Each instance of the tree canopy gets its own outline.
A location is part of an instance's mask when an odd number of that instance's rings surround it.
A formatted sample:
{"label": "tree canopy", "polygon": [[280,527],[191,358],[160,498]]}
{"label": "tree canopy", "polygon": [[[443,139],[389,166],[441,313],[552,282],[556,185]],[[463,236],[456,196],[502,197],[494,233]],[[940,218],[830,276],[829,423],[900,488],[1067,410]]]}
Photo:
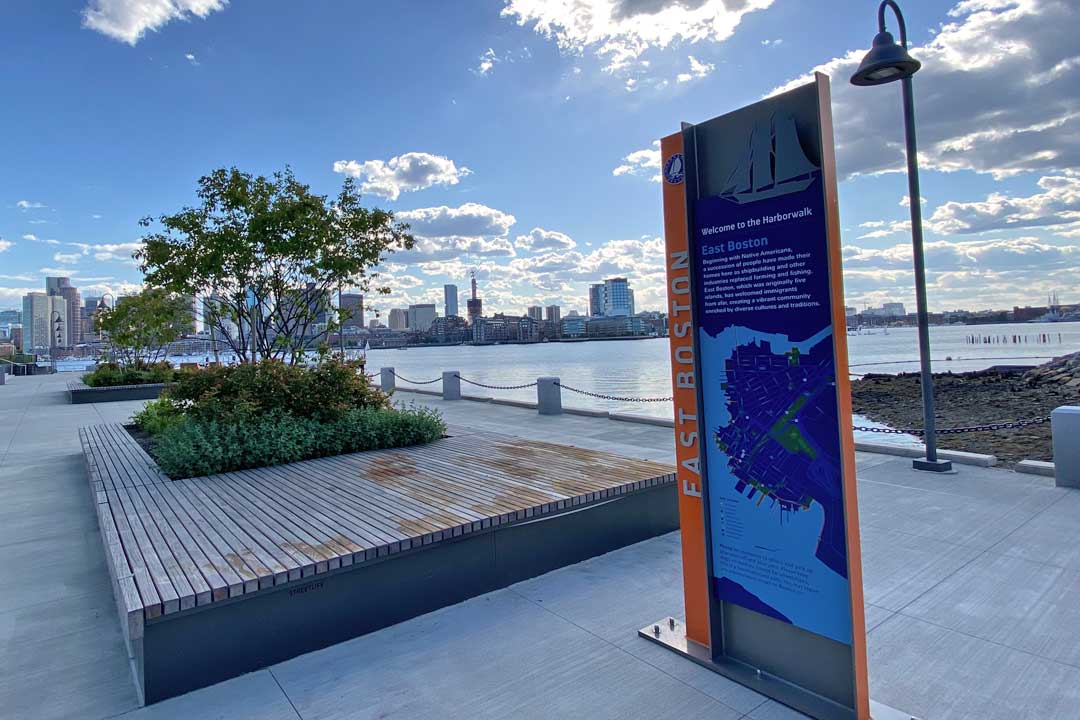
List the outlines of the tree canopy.
{"label": "tree canopy", "polygon": [[[298,362],[308,348],[340,327],[345,318],[332,307],[332,294],[346,287],[364,292],[388,293],[390,288],[378,286],[376,268],[389,252],[414,246],[406,224],[395,221],[392,212],[362,206],[353,178],[346,178],[339,194],[331,200],[297,181],[289,167],[268,177],[244,173],[235,168],[218,169],[199,179],[198,197],[201,204],[156,219],[162,230],[144,235],[142,248],[135,254],[149,286],[203,298],[203,319],[213,338],[225,344],[242,363],[266,358]],[[143,227],[151,228],[156,221],[145,217]]]}
{"label": "tree canopy", "polygon": [[158,361],[165,356],[169,344],[183,337],[191,331],[194,320],[191,299],[157,288],[146,288],[137,295],[121,298],[114,308],[103,307],[96,312],[95,323],[98,331],[107,337],[113,353],[121,364],[138,367]]}

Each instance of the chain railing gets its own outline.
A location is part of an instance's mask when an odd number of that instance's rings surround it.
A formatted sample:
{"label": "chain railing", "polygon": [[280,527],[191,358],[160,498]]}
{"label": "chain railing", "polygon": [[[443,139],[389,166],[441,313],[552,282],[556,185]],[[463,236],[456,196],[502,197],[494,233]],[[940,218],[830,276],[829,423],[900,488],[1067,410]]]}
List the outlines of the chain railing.
{"label": "chain railing", "polygon": [[[945,428],[937,428],[936,433],[940,435],[960,434],[978,432],[985,432],[1006,429],[1019,429],[1031,426],[1045,424],[1051,422],[1051,416],[1042,417],[969,426]],[[925,435],[925,430],[920,428],[901,428],[854,426],[853,430],[883,434],[905,434],[917,436]]]}
{"label": "chain railing", "polygon": [[442,381],[441,376],[431,380],[423,381],[411,380],[399,374],[395,371],[391,373],[398,379],[413,385],[427,385]]}
{"label": "chain railing", "polygon": [[[1002,421],[975,425],[941,428],[936,429],[939,435],[949,435],[1023,428],[1031,426],[1041,425],[1051,422],[1050,415],[1011,421]],[[642,397],[614,395],[590,391],[568,385],[556,379],[552,384],[569,392],[593,399],[624,403],[656,403],[671,402],[674,397]],[[921,428],[898,428],[855,425],[853,430],[878,434],[924,436],[926,431]],[[485,383],[467,378],[455,373],[457,379],[470,385],[493,390],[513,391],[537,387],[540,381],[511,385],[500,385]],[[421,381],[406,378],[395,371],[390,370],[394,377],[412,385],[427,385],[442,381],[442,377]]]}
{"label": "chain railing", "polygon": [[641,397],[623,397],[597,393],[576,388],[566,385],[560,382],[556,382],[555,385],[561,388],[581,395],[598,399],[620,402],[634,403],[669,402],[673,400],[672,396],[664,397],[651,398]]}
{"label": "chain railing", "polygon": [[516,390],[525,389],[538,386],[538,382],[534,382],[517,385],[491,385],[468,379],[462,376],[458,375],[459,380],[468,384],[488,389],[501,390]]}

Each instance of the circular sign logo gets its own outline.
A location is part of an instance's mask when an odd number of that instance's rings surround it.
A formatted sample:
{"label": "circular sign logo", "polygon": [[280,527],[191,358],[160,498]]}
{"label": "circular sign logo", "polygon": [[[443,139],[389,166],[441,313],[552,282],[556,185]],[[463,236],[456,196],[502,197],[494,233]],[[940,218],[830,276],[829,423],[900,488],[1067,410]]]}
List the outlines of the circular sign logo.
{"label": "circular sign logo", "polygon": [[685,174],[683,154],[675,154],[668,158],[665,164],[663,174],[666,181],[672,184],[678,184],[683,182]]}

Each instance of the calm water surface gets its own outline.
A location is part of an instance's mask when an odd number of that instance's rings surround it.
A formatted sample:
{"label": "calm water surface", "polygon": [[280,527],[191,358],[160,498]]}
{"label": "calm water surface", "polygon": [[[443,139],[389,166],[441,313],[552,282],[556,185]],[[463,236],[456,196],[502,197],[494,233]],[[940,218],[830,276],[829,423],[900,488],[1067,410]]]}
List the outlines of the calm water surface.
{"label": "calm water surface", "polygon": [[[524,345],[429,347],[412,347],[405,350],[371,350],[367,356],[370,373],[389,365],[407,379],[422,381],[438,378],[443,370],[458,370],[464,378],[494,385],[514,385],[533,381],[540,376],[558,376],[564,385],[618,397],[663,397],[671,395],[669,346],[666,337],[658,339]],[[998,364],[1037,365],[1052,357],[1080,350],[1080,323],[1055,323],[1051,324],[1007,324],[972,326],[944,326],[931,328],[931,348],[935,371],[972,371]],[[888,329],[887,333],[880,329],[848,337],[851,372],[897,373],[918,371],[917,329],[913,328]],[[671,403],[624,403],[594,399],[563,390],[563,405],[667,417],[672,417]],[[493,391],[463,384],[462,393],[535,401],[535,389]],[[974,344],[967,341],[970,336],[1005,338],[1008,342]],[[1038,335],[1048,336],[1049,342],[1037,343]],[[398,380],[403,389],[411,384]]]}
{"label": "calm water surface", "polygon": [[[659,398],[671,395],[669,346],[667,338],[522,345],[430,347],[413,347],[403,350],[371,350],[368,354],[368,371],[376,374],[381,367],[394,367],[398,374],[416,382],[439,378],[443,370],[458,370],[464,379],[491,385],[516,385],[534,382],[539,376],[558,376],[562,385],[616,397]],[[1037,365],[1050,358],[1080,350],[1080,322],[1043,324],[1006,324],[971,326],[944,326],[931,328],[931,345],[935,371],[967,371],[983,369],[996,364]],[[851,372],[901,373],[918,371],[917,329],[913,328],[868,330],[848,337]],[[563,406],[623,412],[671,418],[671,402],[624,402],[596,399],[563,389]],[[536,389],[494,390],[462,384],[464,394],[535,401]],[[911,442],[913,438],[863,433],[872,439]],[[398,379],[398,386],[439,389],[439,383],[420,386]],[[82,370],[82,363],[59,364],[61,370]],[[858,416],[855,424],[875,425]],[[992,341],[971,343],[973,337]]]}

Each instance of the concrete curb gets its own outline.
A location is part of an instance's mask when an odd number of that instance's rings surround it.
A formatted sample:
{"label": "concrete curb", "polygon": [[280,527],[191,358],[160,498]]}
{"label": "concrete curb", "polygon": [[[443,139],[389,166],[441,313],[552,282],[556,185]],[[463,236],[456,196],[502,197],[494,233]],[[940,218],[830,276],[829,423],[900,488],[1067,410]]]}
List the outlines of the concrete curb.
{"label": "concrete curb", "polygon": [[442,392],[438,391],[422,389],[418,389],[397,387],[396,390],[399,391],[403,391],[426,395],[438,397],[442,397]]}
{"label": "concrete curb", "polygon": [[562,408],[563,414],[567,414],[597,418],[609,418],[610,416],[607,411],[600,411],[581,408],[575,408],[566,407]]}
{"label": "concrete curb", "polygon": [[[905,446],[863,441],[855,441],[855,447],[856,451],[912,458],[924,457],[925,449],[920,446]],[[938,455],[941,459],[948,460],[958,464],[982,467],[992,467],[998,464],[997,456],[950,450],[939,450]]]}
{"label": "concrete curb", "polygon": [[623,422],[627,422],[645,424],[670,428],[674,428],[674,421],[664,418],[624,413],[609,413],[608,416],[611,420]]}
{"label": "concrete curb", "polygon": [[516,407],[535,410],[538,408],[538,404],[531,402],[507,399],[493,398],[488,401],[492,404],[511,406]]}
{"label": "concrete curb", "polygon": [[1029,474],[1052,478],[1055,477],[1055,464],[1051,462],[1032,460],[1023,460],[1014,467],[1014,470],[1019,473]]}

